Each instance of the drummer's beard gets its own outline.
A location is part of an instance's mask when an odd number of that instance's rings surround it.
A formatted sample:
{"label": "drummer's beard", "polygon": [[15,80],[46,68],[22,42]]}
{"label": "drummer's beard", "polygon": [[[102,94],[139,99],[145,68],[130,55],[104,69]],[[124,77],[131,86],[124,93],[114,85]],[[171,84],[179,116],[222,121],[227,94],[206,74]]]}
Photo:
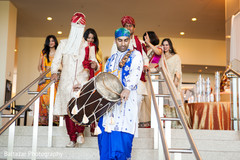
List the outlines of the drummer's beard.
{"label": "drummer's beard", "polygon": [[71,30],[68,38],[67,43],[63,51],[63,53],[68,54],[74,54],[74,55],[78,54],[78,53],[80,46],[81,43],[83,38],[84,28],[86,26],[74,23],[71,23]]}

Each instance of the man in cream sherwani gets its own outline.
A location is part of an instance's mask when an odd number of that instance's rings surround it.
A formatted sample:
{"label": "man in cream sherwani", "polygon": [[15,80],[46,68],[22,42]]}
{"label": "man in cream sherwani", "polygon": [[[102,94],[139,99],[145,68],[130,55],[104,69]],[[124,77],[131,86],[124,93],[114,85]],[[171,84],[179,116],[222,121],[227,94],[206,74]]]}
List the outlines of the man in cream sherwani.
{"label": "man in cream sherwani", "polygon": [[[59,68],[61,64],[63,65],[60,79],[55,101],[54,111],[54,115],[64,116],[68,133],[70,138],[70,142],[68,143],[66,147],[75,147],[76,142],[81,143],[84,141],[83,136],[84,127],[76,125],[69,117],[67,113],[68,102],[74,97],[78,96],[77,94],[80,88],[93,76],[92,73],[98,68],[98,64],[95,55],[95,46],[90,46],[87,42],[83,40],[83,35],[85,24],[85,17],[84,13],[76,12],[72,18],[71,23],[71,30],[68,39],[61,40],[52,63],[51,70],[52,75],[51,78],[53,80],[57,80],[57,73]],[[85,52],[87,48],[88,52]],[[78,134],[77,136],[76,131]]]}

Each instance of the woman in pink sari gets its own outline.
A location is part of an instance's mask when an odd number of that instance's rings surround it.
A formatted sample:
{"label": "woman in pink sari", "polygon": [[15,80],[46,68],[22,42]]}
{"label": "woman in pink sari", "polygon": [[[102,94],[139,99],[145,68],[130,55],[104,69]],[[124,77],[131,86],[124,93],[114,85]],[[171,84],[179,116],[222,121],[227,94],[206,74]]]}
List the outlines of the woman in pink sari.
{"label": "woman in pink sari", "polygon": [[145,51],[149,59],[149,67],[151,72],[157,72],[158,64],[160,60],[162,52],[162,47],[163,46],[159,45],[159,39],[155,33],[156,32],[150,31],[146,31],[148,32],[145,32],[143,36],[143,40],[144,40],[146,45],[145,47]]}
{"label": "woman in pink sari", "polygon": [[[162,52],[162,48],[159,44],[159,39],[156,34],[152,31],[146,31],[143,36],[143,40],[145,41],[145,45],[143,47],[147,56],[149,59],[149,66],[150,72],[158,72],[158,64],[160,60]],[[146,83],[148,92],[148,96],[145,96],[142,103],[141,107],[139,109],[139,127],[142,128],[150,128],[151,120],[151,96],[150,87],[148,83]]]}

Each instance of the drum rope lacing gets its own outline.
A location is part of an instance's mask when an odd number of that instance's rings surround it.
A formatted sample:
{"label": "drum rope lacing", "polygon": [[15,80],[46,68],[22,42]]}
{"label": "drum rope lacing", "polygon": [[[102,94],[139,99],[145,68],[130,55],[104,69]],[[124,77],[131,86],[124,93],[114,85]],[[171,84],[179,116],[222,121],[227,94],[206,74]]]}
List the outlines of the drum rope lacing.
{"label": "drum rope lacing", "polygon": [[[82,110],[83,110],[84,114],[85,115],[86,115],[85,112],[85,108],[90,105],[98,101],[99,101],[98,105],[97,106],[91,115],[87,116],[88,119],[92,117],[90,116],[94,116],[95,118],[95,123],[96,121],[96,117],[95,113],[96,114],[102,110],[102,108],[106,108],[106,106],[108,106],[107,108],[107,112],[108,112],[112,109],[108,109],[111,107],[111,103],[109,101],[108,103],[97,110],[97,109],[103,98],[100,98],[86,105],[86,104],[91,97],[95,91],[97,89],[93,89],[79,96],[80,97],[85,95],[91,92],[92,92],[88,98],[85,102],[83,106],[77,110],[77,113],[70,117],[72,119],[76,114]],[[107,87],[103,79],[104,86],[110,91],[118,95],[121,95],[115,91],[114,91]],[[88,83],[82,90],[83,91],[92,83]],[[75,104],[77,105],[77,100],[75,97]],[[69,106],[72,105],[72,104],[74,101],[72,101],[69,105]],[[96,78],[95,77],[90,80],[92,81]],[[104,80],[104,77],[103,78]]]}
{"label": "drum rope lacing", "polygon": [[[99,106],[101,103],[103,98],[100,98],[88,104],[87,103],[92,96],[96,89],[91,89],[93,90],[88,91],[85,93],[79,96],[80,97],[81,97],[92,92],[81,108],[77,109],[77,113],[72,115],[70,118],[72,119],[76,115],[82,110],[83,110],[84,114],[82,122],[80,123],[76,122],[80,125],[83,124],[87,124],[92,116],[94,116],[94,121],[96,125],[97,123],[96,114],[102,110],[102,109],[106,108],[107,113],[103,113],[109,115],[111,115],[110,120],[110,124],[114,124],[114,117],[112,112],[111,103],[109,102],[103,106],[99,108]],[[99,101],[96,107],[92,113],[88,116],[86,116],[85,112],[85,108],[90,105],[96,102]],[[120,94],[113,90],[108,87],[105,82],[105,74],[103,77],[103,81],[102,81],[105,88],[111,92],[115,94],[120,96]],[[83,88],[81,88],[82,93],[91,83],[89,83]],[[99,128],[96,127],[95,130],[97,135],[98,133],[99,135]],[[77,98],[75,98],[75,104],[76,106],[77,104]],[[122,101],[122,104],[120,110],[121,110],[124,103]],[[92,81],[96,80],[95,79],[95,77],[90,80]],[[73,101],[69,104],[70,107],[74,101]],[[101,117],[103,114],[99,116]],[[84,123],[84,119],[85,117],[85,121]],[[86,120],[87,118],[87,122]],[[109,113],[110,112],[112,113]]]}

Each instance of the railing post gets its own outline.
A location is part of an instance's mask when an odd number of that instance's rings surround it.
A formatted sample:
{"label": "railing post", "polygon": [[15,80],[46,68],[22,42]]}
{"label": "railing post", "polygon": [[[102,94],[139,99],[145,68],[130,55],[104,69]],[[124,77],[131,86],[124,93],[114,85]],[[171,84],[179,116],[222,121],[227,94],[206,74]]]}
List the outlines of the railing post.
{"label": "railing post", "polygon": [[50,88],[50,97],[49,116],[48,131],[48,147],[52,147],[52,140],[53,124],[53,111],[54,99],[54,95],[55,83],[53,83]]}
{"label": "railing post", "polygon": [[34,121],[33,130],[32,145],[32,160],[36,160],[37,148],[38,133],[38,129],[39,113],[39,99],[41,98],[37,98],[36,102],[35,100],[34,113]]}
{"label": "railing post", "polygon": [[8,142],[8,155],[7,160],[13,160],[13,148],[14,144],[15,132],[15,121],[10,125],[9,129]]}
{"label": "railing post", "polygon": [[63,116],[60,116],[59,119],[59,127],[62,127],[63,125]]}
{"label": "railing post", "polygon": [[239,116],[237,116],[238,128],[238,132],[240,129],[239,117],[240,115],[240,79],[238,76],[237,80],[238,80],[237,84],[238,88],[238,96],[237,94],[238,100],[238,110],[239,108],[238,113],[237,115]]}
{"label": "railing post", "polygon": [[237,108],[237,78],[232,78],[232,89],[233,93],[232,91],[233,99],[233,127],[236,132],[238,129],[238,123]]}
{"label": "railing post", "polygon": [[2,112],[0,110],[0,127],[2,127]]}
{"label": "railing post", "polygon": [[[158,134],[159,134],[158,128],[156,115],[155,113],[154,104],[152,98],[151,99],[151,128],[154,128],[154,149],[158,149],[158,145],[159,147],[158,143],[159,139],[157,138],[159,138]],[[155,80],[155,82],[152,82],[153,90],[154,88],[154,93],[157,94],[158,92],[158,84]],[[152,79],[155,79],[155,76],[151,76]]]}
{"label": "railing post", "polygon": [[[162,142],[162,138],[160,136],[159,127],[157,118],[157,114],[156,113],[158,109],[160,118],[161,117],[163,117],[163,105],[164,101],[163,97],[157,97],[157,98],[152,96],[151,101],[151,128],[154,128],[154,149],[158,149],[159,160],[160,159],[169,159],[169,155],[168,151],[166,152],[168,153],[164,153],[164,148],[163,146],[167,147],[166,144],[163,144],[166,142]],[[149,82],[152,83],[151,89],[152,88],[154,93],[151,94],[159,94],[159,82],[157,81],[153,81],[155,82]],[[152,79],[156,79],[157,77],[153,75],[154,76],[149,76],[149,80]],[[157,103],[157,106],[155,107],[159,108],[156,110],[155,108],[154,99],[154,97]],[[162,124],[160,125],[163,126],[163,122],[162,121],[158,122]],[[166,149],[167,151],[168,149],[167,148]],[[164,136],[163,134],[162,136]]]}
{"label": "railing post", "polygon": [[166,141],[169,149],[170,147],[171,149],[171,121],[165,121],[165,136],[166,134],[165,138],[166,136]]}

